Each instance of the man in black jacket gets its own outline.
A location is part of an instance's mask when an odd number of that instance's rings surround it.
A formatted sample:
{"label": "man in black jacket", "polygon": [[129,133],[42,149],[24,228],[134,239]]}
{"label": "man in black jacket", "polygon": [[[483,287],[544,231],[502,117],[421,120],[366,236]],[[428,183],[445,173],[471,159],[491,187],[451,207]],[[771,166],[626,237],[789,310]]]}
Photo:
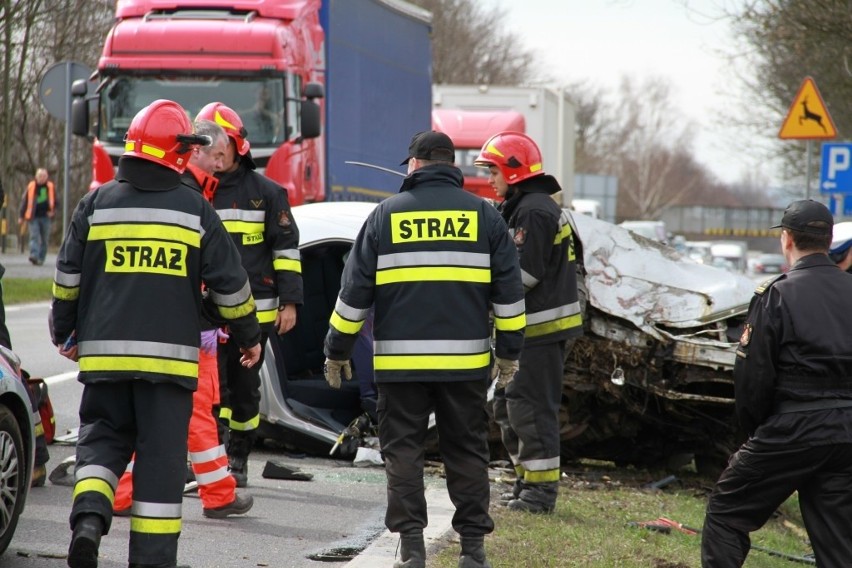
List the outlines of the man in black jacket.
{"label": "man in black jacket", "polygon": [[702,567],[741,567],[750,549],[749,533],[759,529],[785,500],[798,490],[801,511],[818,566],[833,568],[848,566],[852,555],[852,376],[852,344],[849,340],[848,314],[852,313],[852,275],[840,270],[827,255],[832,237],[833,216],[823,204],[810,200],[800,200],[788,205],[781,222],[781,249],[792,269],[763,283],[756,290],[738,346],[734,370],[736,409],[740,424],[750,438],[731,457],[708,501],[702,539]]}
{"label": "man in black jacket", "polygon": [[555,507],[560,477],[560,438],[559,413],[562,397],[563,369],[567,343],[583,333],[577,283],[577,260],[582,258],[580,244],[569,213],[561,209],[551,196],[561,190],[556,179],[543,173],[540,152],[533,140],[521,133],[503,132],[494,136],[485,143],[475,164],[489,169],[489,179],[498,196],[505,199],[500,208],[518,252],[525,293],[527,320],[519,371],[512,381],[497,383],[494,399],[494,415],[500,426],[504,444],[513,462],[518,479],[512,491],[501,497],[510,509],[549,514]]}
{"label": "man in black jacket", "polygon": [[430,412],[434,411],[450,496],[456,508],[452,526],[461,536],[460,568],[488,568],[483,542],[495,525],[488,512],[489,498],[486,396],[491,360],[489,309],[493,309],[496,329],[496,363],[505,375],[515,371],[522,342],[525,322],[523,293],[517,257],[503,221],[490,204],[462,190],[462,172],[454,166],[454,145],[444,133],[422,132],[413,137],[406,160],[408,172],[399,193],[380,203],[363,225],[344,268],[341,288],[325,342],[326,378],[331,386],[339,389],[342,378],[351,379],[349,360],[358,334],[374,306],[374,366],[378,395],[379,434],[388,480],[387,528],[401,534],[401,558],[394,567],[425,568],[424,530],[427,520],[423,473],[424,447]]}

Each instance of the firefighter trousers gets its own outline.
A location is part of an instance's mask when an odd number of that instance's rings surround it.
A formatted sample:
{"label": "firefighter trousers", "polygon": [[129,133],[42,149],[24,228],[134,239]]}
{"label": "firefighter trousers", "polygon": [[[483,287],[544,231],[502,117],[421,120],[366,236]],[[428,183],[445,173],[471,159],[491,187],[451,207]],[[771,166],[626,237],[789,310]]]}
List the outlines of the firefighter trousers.
{"label": "firefighter trousers", "polygon": [[[193,394],[193,404],[187,441],[190,460],[198,486],[199,495],[203,508],[217,508],[233,502],[235,498],[236,481],[228,472],[228,462],[224,447],[220,442],[217,429],[217,422],[213,414],[213,406],[218,403],[219,381],[216,354],[199,350],[199,363],[198,388]],[[133,486],[132,473],[135,459],[130,462],[120,480],[116,493],[114,505],[114,511],[128,510],[131,506]]]}
{"label": "firefighter trousers", "polygon": [[815,556],[816,564],[824,568],[849,567],[852,556],[852,444],[832,444],[810,447],[795,447],[788,443],[774,445],[763,439],[759,446],[749,439],[730,459],[708,501],[702,536],[701,559],[703,568],[730,568],[742,566],[750,549],[749,533],[761,528],[782,503],[797,490],[802,515]]}
{"label": "firefighter trousers", "polygon": [[455,382],[419,382],[379,383],[377,408],[379,420],[379,438],[386,466],[388,501],[385,522],[390,531],[404,533],[424,528],[427,524],[427,509],[424,491],[424,449],[430,413],[434,411],[439,440],[439,448],[445,468],[448,493],[456,509],[452,522],[454,529],[463,536],[480,536],[493,531],[494,523],[488,512],[490,497],[488,470],[489,453],[487,443],[486,382],[475,380]]}
{"label": "firefighter trousers", "polygon": [[559,482],[560,476],[560,451],[559,414],[561,403],[565,347],[565,341],[525,347],[520,358],[519,370],[515,378],[504,391],[495,391],[493,402],[494,417],[500,427],[503,443],[510,456],[518,476],[527,484]]}
{"label": "firefighter trousers", "polygon": [[192,391],[170,383],[153,383],[138,378],[118,381],[85,384],[79,409],[80,424],[76,455],[74,499],[70,517],[72,530],[81,514],[97,514],[103,518],[105,535],[111,526],[114,496],[119,477],[124,471],[135,448],[136,460],[134,469],[133,508],[130,528],[129,563],[170,566],[176,564],[178,539],[181,531],[181,506],[186,473],[187,434],[192,405]]}
{"label": "firefighter trousers", "polygon": [[220,343],[218,351],[219,389],[220,399],[218,418],[222,426],[232,432],[239,432],[250,443],[238,445],[249,450],[254,433],[259,425],[260,377],[260,371],[263,365],[265,346],[269,334],[264,330],[261,336],[261,351],[260,360],[252,368],[246,368],[240,364],[241,353],[238,345],[234,339],[229,337],[225,343]]}

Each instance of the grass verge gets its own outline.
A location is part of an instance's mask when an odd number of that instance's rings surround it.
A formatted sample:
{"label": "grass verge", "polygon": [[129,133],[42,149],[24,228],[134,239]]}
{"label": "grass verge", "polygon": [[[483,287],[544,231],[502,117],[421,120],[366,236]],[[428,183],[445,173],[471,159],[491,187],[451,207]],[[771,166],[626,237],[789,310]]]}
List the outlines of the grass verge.
{"label": "grass verge", "polygon": [[[700,534],[687,534],[674,529],[667,533],[633,526],[629,523],[657,520],[660,516],[697,529],[702,527],[707,497],[715,482],[686,471],[678,473],[677,480],[660,490],[643,489],[646,484],[665,477],[667,473],[652,473],[630,469],[622,470],[598,464],[567,471],[562,481],[556,510],[552,516],[513,512],[495,503],[500,492],[509,490],[510,486],[496,483],[492,495],[492,513],[496,526],[495,532],[486,538],[486,551],[494,568],[507,566],[561,568],[607,567],[632,568],[700,568]],[[795,494],[762,529],[752,534],[752,545],[798,557],[812,552],[805,533]],[[801,565],[753,548],[744,566],[748,568],[772,568]],[[456,568],[458,561],[459,542],[455,538],[428,564],[437,568]]]}
{"label": "grass verge", "polygon": [[2,278],[3,301],[5,305],[10,305],[35,302],[50,301],[52,296],[52,279],[47,278],[37,279],[15,278]]}

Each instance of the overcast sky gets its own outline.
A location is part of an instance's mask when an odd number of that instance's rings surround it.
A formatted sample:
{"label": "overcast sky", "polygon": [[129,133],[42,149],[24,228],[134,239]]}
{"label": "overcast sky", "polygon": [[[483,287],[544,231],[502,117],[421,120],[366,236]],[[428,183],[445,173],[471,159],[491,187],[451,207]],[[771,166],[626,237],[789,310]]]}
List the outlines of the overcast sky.
{"label": "overcast sky", "polygon": [[698,13],[698,7],[713,8],[714,0],[695,1],[675,0],[479,0],[485,5],[495,5],[507,9],[506,28],[520,35],[527,46],[537,52],[549,76],[557,83],[569,83],[588,79],[593,84],[614,89],[625,73],[640,82],[648,76],[664,78],[671,83],[673,101],[685,116],[698,125],[695,146],[696,158],[725,182],[738,181],[745,170],[761,159],[744,157],[740,151],[727,149],[730,140],[743,135],[721,125],[718,117],[724,117],[730,106],[737,104],[737,84],[720,51],[729,41],[727,24]]}

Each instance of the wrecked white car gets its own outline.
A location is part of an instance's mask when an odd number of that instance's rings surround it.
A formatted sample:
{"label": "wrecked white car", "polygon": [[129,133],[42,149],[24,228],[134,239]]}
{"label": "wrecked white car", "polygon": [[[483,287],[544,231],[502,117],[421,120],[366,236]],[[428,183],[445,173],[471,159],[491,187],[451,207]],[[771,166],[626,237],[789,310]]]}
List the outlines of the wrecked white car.
{"label": "wrecked white car", "polygon": [[677,467],[693,457],[699,470],[715,471],[741,440],[734,413],[733,367],[735,351],[755,284],[745,276],[697,263],[670,248],[614,225],[582,215],[574,216],[583,245],[585,274],[585,335],[576,342],[567,360],[564,387],[563,455],[611,460],[619,464]]}
{"label": "wrecked white car", "polygon": [[[585,336],[577,341],[566,363],[563,410],[563,457],[567,459],[583,457],[610,460],[620,464],[672,466],[695,455],[697,464],[720,462],[739,441],[734,416],[732,371],[735,346],[754,286],[747,278],[693,262],[670,249],[609,223],[581,215],[574,216],[583,244],[585,267]],[[337,391],[329,388],[324,381],[322,344],[338,292],[345,256],[374,203],[340,202],[303,205],[292,209],[300,230],[305,297],[295,329],[283,336],[269,339],[262,371],[261,415],[263,435],[306,452],[327,454],[333,447],[336,456],[351,457],[375,419],[375,390],[372,381],[372,347],[368,340],[360,341],[353,355],[354,378]]]}

